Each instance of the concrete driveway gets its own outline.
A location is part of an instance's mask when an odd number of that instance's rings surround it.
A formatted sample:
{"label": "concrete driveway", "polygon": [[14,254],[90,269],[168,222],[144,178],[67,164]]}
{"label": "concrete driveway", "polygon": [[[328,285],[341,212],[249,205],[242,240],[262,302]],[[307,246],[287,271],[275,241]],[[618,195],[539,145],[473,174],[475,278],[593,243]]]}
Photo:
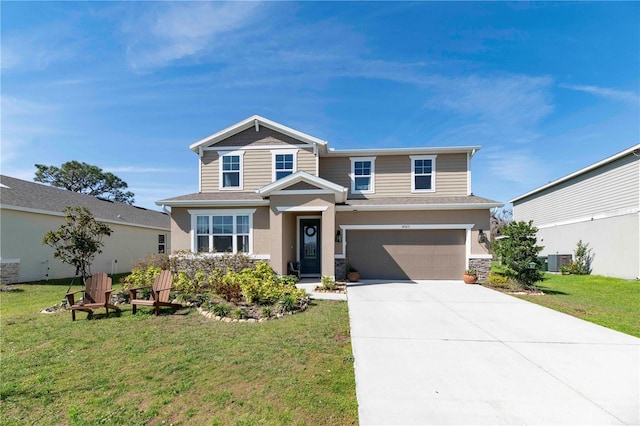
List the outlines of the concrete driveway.
{"label": "concrete driveway", "polygon": [[459,281],[384,282],[367,281],[348,286],[348,300],[360,421],[361,425],[462,424],[640,424],[640,339],[589,323],[561,313],[476,285],[466,285]]}

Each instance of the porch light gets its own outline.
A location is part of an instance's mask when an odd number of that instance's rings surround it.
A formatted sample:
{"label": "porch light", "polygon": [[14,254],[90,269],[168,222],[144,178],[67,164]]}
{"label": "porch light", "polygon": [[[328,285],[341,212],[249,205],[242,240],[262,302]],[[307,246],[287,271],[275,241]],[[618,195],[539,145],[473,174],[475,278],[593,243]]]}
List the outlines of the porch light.
{"label": "porch light", "polygon": [[486,235],[481,228],[480,230],[479,228],[478,241],[479,243],[483,243],[488,242],[488,240]]}
{"label": "porch light", "polygon": [[337,230],[336,233],[335,241],[338,242],[342,242],[342,239],[341,230]]}

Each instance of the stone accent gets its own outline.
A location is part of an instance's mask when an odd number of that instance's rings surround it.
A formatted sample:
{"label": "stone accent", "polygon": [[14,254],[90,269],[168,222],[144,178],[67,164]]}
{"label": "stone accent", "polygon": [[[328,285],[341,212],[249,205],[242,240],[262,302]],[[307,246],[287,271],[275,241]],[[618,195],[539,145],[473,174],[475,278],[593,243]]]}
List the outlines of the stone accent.
{"label": "stone accent", "polygon": [[346,279],[346,259],[335,259],[335,279],[338,281],[345,281]]}
{"label": "stone accent", "polygon": [[19,281],[20,265],[20,259],[10,259],[6,260],[0,260],[0,284],[10,284],[15,283]]}
{"label": "stone accent", "polygon": [[469,269],[475,269],[477,274],[478,279],[478,283],[486,283],[488,279],[488,276],[491,270],[491,259],[487,258],[469,258]]}

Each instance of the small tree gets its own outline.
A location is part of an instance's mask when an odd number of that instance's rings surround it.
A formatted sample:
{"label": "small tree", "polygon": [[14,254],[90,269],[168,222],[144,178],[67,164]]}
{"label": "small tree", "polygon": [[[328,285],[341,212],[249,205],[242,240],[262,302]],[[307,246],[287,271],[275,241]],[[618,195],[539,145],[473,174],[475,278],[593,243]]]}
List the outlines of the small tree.
{"label": "small tree", "polygon": [[581,275],[590,275],[592,270],[591,266],[593,258],[592,251],[589,247],[589,243],[584,243],[580,239],[577,244],[576,249],[574,252],[574,258],[575,260],[571,263],[570,270],[572,274]]}
{"label": "small tree", "polygon": [[505,268],[505,275],[515,280],[526,288],[531,288],[535,286],[535,283],[543,279],[543,275],[538,256],[543,247],[537,245],[537,239],[536,234],[538,229],[532,225],[532,221],[527,222],[521,221],[517,221],[509,224],[501,229],[502,238],[496,241],[495,251]]}
{"label": "small tree", "polygon": [[91,275],[91,264],[96,255],[102,252],[101,248],[104,244],[102,241],[103,237],[111,235],[112,229],[107,225],[96,221],[88,209],[83,207],[68,207],[64,209],[66,221],[57,231],[50,231],[45,234],[42,244],[54,247],[54,257],[67,264],[74,266],[76,270],[75,275],[81,275],[85,281]]}

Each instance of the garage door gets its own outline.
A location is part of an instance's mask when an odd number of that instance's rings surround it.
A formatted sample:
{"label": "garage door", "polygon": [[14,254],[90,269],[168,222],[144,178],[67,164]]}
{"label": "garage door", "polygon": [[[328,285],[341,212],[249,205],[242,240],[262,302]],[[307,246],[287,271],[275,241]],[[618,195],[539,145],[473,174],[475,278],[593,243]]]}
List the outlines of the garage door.
{"label": "garage door", "polygon": [[366,279],[460,279],[465,267],[465,230],[348,230],[347,235],[347,255],[350,263],[360,272],[361,278]]}

